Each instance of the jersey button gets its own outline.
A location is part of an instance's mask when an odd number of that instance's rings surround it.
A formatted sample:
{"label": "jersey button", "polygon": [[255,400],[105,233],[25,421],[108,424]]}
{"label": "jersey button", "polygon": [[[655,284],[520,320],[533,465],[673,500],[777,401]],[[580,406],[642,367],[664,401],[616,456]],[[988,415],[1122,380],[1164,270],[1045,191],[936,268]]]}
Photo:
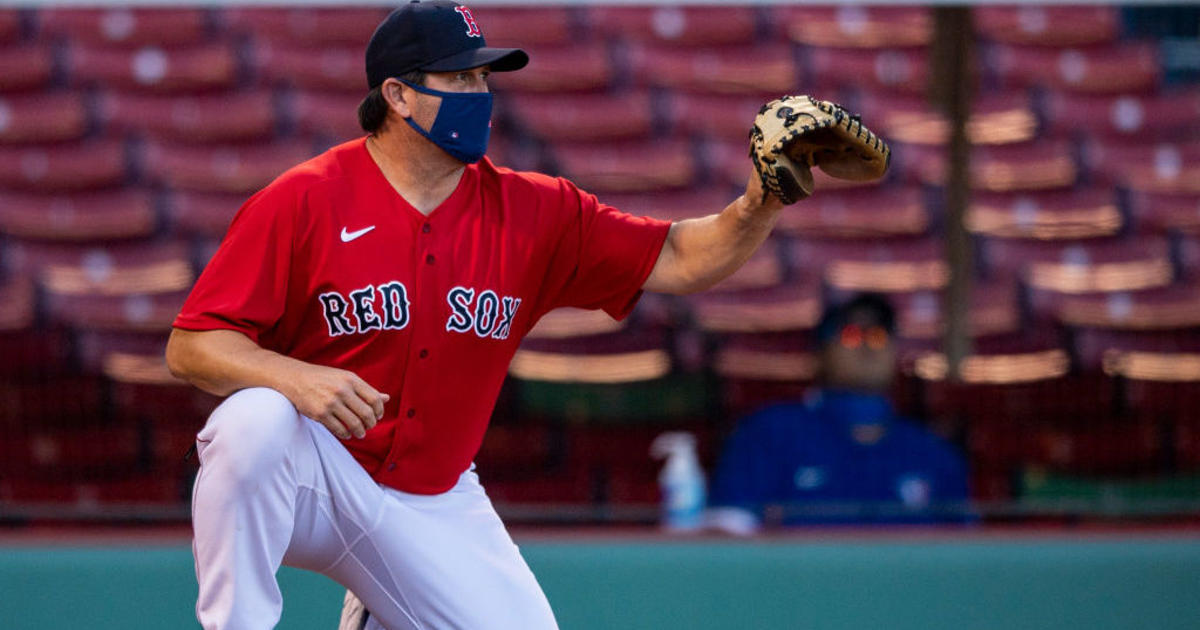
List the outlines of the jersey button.
{"label": "jersey button", "polygon": [[408,418],[413,418],[416,414],[416,410],[413,408],[411,408],[407,410],[406,415]]}
{"label": "jersey button", "polygon": [[387,465],[387,469],[390,473],[390,471],[394,471],[396,467],[396,462],[392,462]]}
{"label": "jersey button", "polygon": [[431,265],[435,262],[435,257],[431,254],[426,256],[426,263]]}
{"label": "jersey button", "polygon": [[419,353],[419,358],[425,358],[429,355],[429,351],[426,349],[422,349]]}
{"label": "jersey button", "polygon": [[422,228],[422,232],[427,234],[431,232],[431,225],[429,224],[424,224]]}

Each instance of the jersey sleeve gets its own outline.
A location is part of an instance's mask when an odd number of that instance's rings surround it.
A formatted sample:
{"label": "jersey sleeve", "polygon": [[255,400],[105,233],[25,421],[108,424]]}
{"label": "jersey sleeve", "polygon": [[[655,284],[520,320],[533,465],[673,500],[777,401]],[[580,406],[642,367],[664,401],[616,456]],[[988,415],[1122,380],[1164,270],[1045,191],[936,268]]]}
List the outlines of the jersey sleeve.
{"label": "jersey sleeve", "polygon": [[668,234],[670,222],[644,217],[636,217],[599,202],[595,196],[585,193],[564,180],[559,180],[562,187],[562,202],[570,217],[558,236],[554,256],[551,262],[552,274],[557,277],[550,287],[552,293],[544,302],[548,310],[559,307],[572,307],[603,310],[616,319],[627,317],[641,294],[643,285],[653,269]]}
{"label": "jersey sleeve", "polygon": [[219,248],[200,276],[174,322],[174,327],[190,330],[230,329],[243,333],[258,343],[262,334],[276,324],[284,313],[295,228],[295,198],[286,190],[273,190],[269,188],[258,193],[245,203],[235,216]]}

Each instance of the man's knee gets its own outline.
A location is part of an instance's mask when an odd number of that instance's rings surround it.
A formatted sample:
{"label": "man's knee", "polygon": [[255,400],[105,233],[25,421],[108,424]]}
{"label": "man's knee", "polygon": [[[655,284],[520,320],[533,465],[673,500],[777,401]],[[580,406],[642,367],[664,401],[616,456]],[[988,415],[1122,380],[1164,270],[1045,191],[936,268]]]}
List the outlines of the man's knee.
{"label": "man's knee", "polygon": [[201,444],[201,464],[215,463],[217,459],[238,483],[253,483],[270,469],[282,463],[288,447],[302,428],[303,420],[289,400],[276,390],[265,388],[252,388],[239,391],[227,398],[212,414],[198,438]]}

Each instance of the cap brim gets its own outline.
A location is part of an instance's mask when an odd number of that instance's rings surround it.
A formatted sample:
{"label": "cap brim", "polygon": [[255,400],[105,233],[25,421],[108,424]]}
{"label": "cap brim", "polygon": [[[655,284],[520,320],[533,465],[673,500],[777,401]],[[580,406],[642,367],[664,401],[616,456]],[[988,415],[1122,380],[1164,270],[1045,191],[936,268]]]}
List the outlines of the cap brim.
{"label": "cap brim", "polygon": [[464,70],[489,65],[491,71],[500,72],[519,70],[527,65],[529,58],[526,52],[520,49],[510,48],[491,48],[485,47],[468,50],[443,58],[422,66],[419,70],[433,72],[446,72]]}

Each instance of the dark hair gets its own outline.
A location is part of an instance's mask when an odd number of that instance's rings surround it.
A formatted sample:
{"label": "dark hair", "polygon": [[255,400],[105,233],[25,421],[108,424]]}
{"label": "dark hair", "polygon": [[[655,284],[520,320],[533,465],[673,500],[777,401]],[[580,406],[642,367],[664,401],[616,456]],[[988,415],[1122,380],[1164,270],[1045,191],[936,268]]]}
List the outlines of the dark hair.
{"label": "dark hair", "polygon": [[[358,107],[357,114],[360,125],[364,131],[374,134],[381,130],[386,122],[389,106],[381,91],[382,85],[371,89]],[[421,71],[413,71],[400,76],[399,78],[412,84],[424,85],[426,73]]]}
{"label": "dark hair", "polygon": [[889,335],[894,335],[896,331],[896,312],[886,298],[876,293],[861,293],[846,302],[839,305],[830,305],[825,310],[816,331],[817,340],[823,344],[834,338],[854,313],[864,312],[870,315],[873,321],[886,330]]}

